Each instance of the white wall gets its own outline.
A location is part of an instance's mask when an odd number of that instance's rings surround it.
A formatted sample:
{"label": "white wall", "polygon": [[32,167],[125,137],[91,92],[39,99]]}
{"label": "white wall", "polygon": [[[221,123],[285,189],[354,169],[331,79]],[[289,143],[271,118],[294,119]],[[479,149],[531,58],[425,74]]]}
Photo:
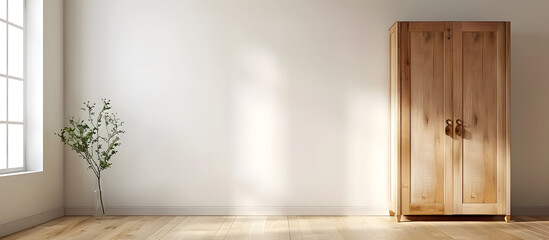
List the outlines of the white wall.
{"label": "white wall", "polygon": [[[4,176],[0,176],[0,236],[43,221],[62,216],[64,203],[63,194],[63,152],[62,145],[55,137],[53,133],[62,127],[63,119],[63,7],[62,0],[27,0],[28,15],[31,20],[27,22],[28,36],[33,40],[27,44],[29,62],[26,69],[33,73],[27,74],[27,81],[33,91],[37,89],[36,81],[43,81],[42,93],[29,93],[33,104],[38,102],[43,105],[43,109],[32,109],[32,113],[26,116],[34,118],[28,121],[29,125],[28,131],[43,130],[42,134],[33,132],[32,136],[40,136],[44,139],[33,139],[29,141],[27,147],[32,149],[31,154],[27,153],[28,161],[43,161],[43,165],[35,162],[30,165],[31,170],[44,169],[37,172]],[[41,96],[48,96],[42,99],[36,99],[36,95]],[[44,146],[34,146],[39,142]],[[35,117],[37,112],[42,113]]]}
{"label": "white wall", "polygon": [[[549,182],[546,146],[549,140],[541,137],[549,128],[543,119],[549,118],[549,109],[543,105],[549,98],[545,91],[549,86],[544,69],[547,63],[549,31],[543,24],[549,21],[549,1],[479,1],[419,0],[415,1],[269,0],[195,1],[65,0],[65,116],[77,114],[83,101],[112,98],[114,108],[125,122],[127,132],[120,151],[104,178],[106,205],[113,207],[313,207],[342,207],[332,213],[361,209],[353,213],[385,213],[388,191],[389,128],[388,29],[396,20],[512,20],[512,158],[512,206],[548,206],[549,192],[539,190],[539,183]],[[65,148],[65,206],[72,211],[91,205],[93,180],[83,161]]]}

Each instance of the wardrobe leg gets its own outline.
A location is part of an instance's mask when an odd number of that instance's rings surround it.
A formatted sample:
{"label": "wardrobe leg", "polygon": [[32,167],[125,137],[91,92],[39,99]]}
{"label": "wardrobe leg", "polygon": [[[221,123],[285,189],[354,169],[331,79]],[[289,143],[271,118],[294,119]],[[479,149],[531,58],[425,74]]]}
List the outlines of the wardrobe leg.
{"label": "wardrobe leg", "polygon": [[509,221],[510,223],[511,217],[510,215],[507,215],[503,218],[506,220],[504,221],[508,223]]}

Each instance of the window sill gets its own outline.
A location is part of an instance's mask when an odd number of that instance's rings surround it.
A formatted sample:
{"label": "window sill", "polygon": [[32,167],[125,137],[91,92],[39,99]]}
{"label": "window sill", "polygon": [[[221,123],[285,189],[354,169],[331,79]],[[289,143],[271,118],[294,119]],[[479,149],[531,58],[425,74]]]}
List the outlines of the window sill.
{"label": "window sill", "polygon": [[15,176],[20,175],[24,175],[29,174],[40,173],[44,171],[42,170],[35,170],[33,171],[24,171],[8,173],[0,174],[0,178],[5,177]]}

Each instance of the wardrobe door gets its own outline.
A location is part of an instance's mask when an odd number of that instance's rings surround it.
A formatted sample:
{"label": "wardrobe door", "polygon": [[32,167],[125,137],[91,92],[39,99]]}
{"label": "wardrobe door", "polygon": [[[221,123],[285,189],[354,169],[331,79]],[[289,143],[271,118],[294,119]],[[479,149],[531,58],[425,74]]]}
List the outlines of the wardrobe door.
{"label": "wardrobe door", "polygon": [[449,23],[441,22],[413,22],[402,24],[401,29],[401,65],[402,103],[401,107],[402,161],[402,210],[404,215],[439,214],[451,214],[452,207],[445,208],[445,200],[452,200],[444,194],[451,194],[453,191],[445,191],[445,184],[451,184],[452,179],[445,180],[446,170],[450,170],[452,137],[445,134],[446,120],[452,120],[451,103],[451,71],[445,68],[450,66],[451,44]]}
{"label": "wardrobe door", "polygon": [[506,101],[507,49],[506,23],[464,22],[454,24],[454,123],[455,121],[454,168],[455,186],[454,213],[461,214],[506,214],[507,177],[506,155],[507,143]]}

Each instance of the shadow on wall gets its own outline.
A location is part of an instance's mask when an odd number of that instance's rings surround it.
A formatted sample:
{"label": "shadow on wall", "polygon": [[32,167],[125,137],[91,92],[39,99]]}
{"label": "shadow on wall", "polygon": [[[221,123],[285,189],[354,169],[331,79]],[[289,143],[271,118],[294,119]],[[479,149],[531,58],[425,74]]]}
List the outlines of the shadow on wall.
{"label": "shadow on wall", "polygon": [[539,186],[540,182],[549,183],[549,176],[547,172],[549,165],[547,158],[549,154],[549,139],[546,135],[549,131],[549,108],[547,104],[549,100],[549,76],[546,69],[549,65],[549,49],[547,45],[549,38],[545,35],[526,35],[515,34],[511,35],[512,50],[511,55],[512,59],[511,80],[511,151],[512,159],[511,176],[512,186],[511,191],[513,208],[519,209],[524,206],[547,206],[549,191],[540,191]]}

